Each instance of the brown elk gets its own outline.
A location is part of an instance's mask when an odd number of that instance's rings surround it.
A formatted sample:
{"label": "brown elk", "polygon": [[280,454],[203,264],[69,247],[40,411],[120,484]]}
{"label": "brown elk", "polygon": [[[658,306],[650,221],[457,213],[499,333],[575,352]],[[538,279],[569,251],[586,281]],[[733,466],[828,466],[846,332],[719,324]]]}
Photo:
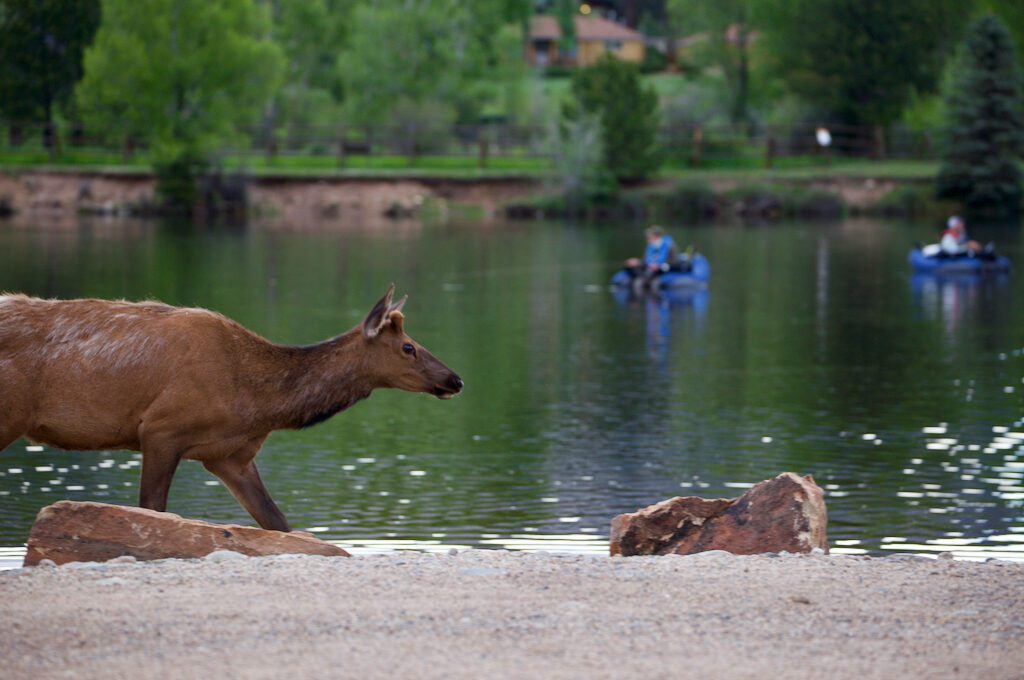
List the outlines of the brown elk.
{"label": "brown elk", "polygon": [[460,392],[464,384],[456,374],[404,333],[402,307],[406,298],[392,305],[393,285],[357,327],[337,337],[309,346],[282,346],[270,342],[221,315],[204,309],[178,308],[159,303],[92,300],[46,300],[17,295],[0,295],[0,451],[19,437],[69,450],[131,449],[142,452],[139,506],[164,512],[173,475],[181,459],[198,460],[223,483],[263,528],[289,532],[289,525],[262,483],[253,459],[272,430],[309,427],[369,396],[376,387],[429,393],[444,400]]}

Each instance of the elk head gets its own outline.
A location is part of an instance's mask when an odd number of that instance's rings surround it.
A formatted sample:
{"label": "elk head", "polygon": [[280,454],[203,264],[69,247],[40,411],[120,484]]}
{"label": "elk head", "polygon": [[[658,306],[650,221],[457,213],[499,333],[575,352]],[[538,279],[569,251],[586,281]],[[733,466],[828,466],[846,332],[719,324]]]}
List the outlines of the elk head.
{"label": "elk head", "polygon": [[375,305],[361,324],[362,338],[364,343],[367,364],[381,386],[431,394],[441,399],[447,399],[461,392],[464,384],[460,377],[404,332],[404,316],[401,310],[408,296],[393,304],[394,283],[384,296]]}

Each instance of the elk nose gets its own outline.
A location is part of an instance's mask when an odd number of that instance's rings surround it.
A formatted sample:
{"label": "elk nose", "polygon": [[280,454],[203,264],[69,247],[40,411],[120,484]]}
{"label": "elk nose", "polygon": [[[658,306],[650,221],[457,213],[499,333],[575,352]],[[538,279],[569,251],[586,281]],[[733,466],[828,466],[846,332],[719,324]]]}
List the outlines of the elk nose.
{"label": "elk nose", "polygon": [[455,392],[459,392],[463,389],[464,385],[463,381],[458,375],[452,374],[448,379],[447,383],[450,388]]}

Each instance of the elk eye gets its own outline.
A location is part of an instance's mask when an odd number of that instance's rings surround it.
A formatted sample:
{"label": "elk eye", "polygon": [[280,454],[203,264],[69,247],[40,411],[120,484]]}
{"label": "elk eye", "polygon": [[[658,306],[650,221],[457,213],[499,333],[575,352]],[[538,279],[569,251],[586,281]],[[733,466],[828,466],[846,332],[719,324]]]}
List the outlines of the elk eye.
{"label": "elk eye", "polygon": [[402,347],[403,352],[411,355],[415,354],[415,347],[409,343],[405,343]]}

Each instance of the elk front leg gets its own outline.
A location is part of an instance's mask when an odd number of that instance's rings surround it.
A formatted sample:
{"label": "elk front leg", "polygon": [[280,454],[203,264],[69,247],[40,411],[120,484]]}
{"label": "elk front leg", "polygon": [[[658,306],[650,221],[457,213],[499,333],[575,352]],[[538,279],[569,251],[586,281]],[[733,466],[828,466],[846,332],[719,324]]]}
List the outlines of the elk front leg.
{"label": "elk front leg", "polygon": [[7,431],[0,425],[0,451],[6,448],[16,440],[19,435],[13,433],[13,431]]}
{"label": "elk front leg", "polygon": [[262,528],[286,532],[291,530],[285,517],[275,504],[260,477],[251,453],[244,451],[227,458],[203,462],[206,469],[216,476],[225,484],[232,494],[259,524]]}
{"label": "elk front leg", "polygon": [[168,450],[144,450],[139,493],[139,507],[162,512],[166,511],[168,495],[172,480],[181,458],[181,453]]}

